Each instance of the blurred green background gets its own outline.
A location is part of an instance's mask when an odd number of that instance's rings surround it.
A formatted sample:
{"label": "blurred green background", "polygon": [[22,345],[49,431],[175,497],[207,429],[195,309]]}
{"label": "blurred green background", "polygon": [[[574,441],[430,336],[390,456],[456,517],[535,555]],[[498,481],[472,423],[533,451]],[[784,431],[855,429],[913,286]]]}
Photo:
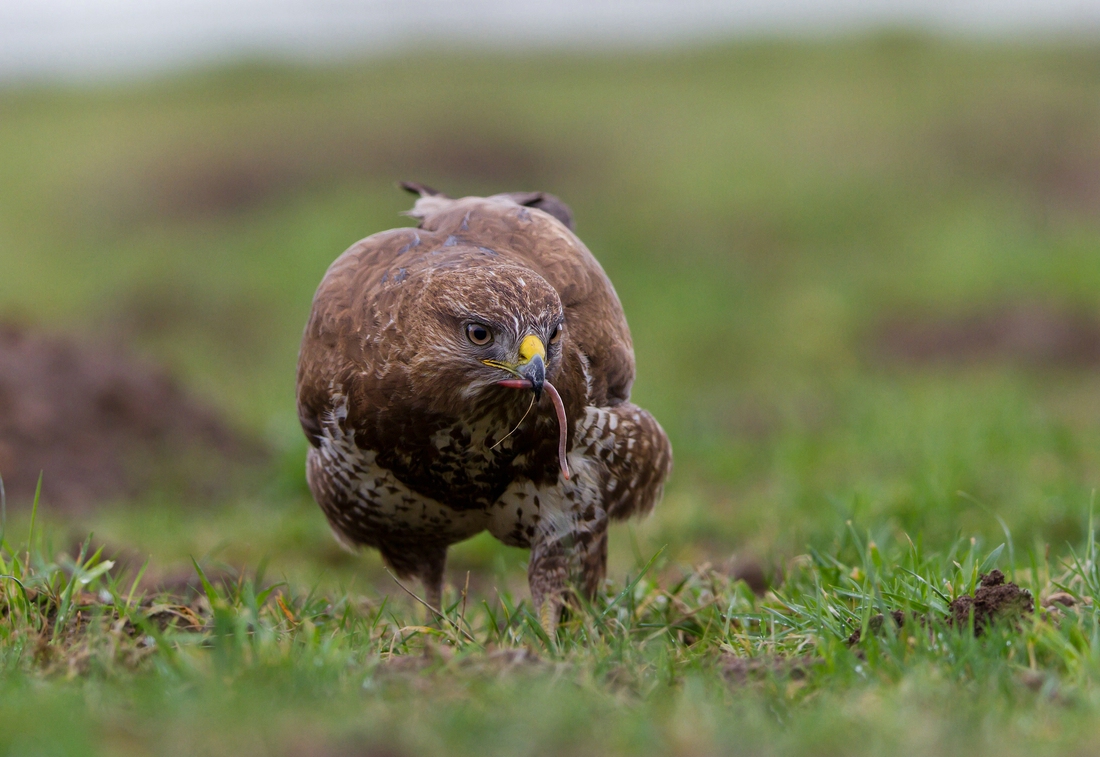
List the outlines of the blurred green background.
{"label": "blurred green background", "polygon": [[[639,368],[633,397],[661,420],[674,444],[677,465],[664,501],[646,523],[613,529],[614,577],[666,544],[677,562],[761,559],[772,572],[810,544],[830,541],[848,519],[885,536],[905,530],[937,545],[963,534],[1058,546],[1081,537],[1100,466],[1100,46],[959,41],[898,32],[827,41],[760,41],[643,53],[435,54],[315,67],[243,64],[124,84],[15,86],[0,90],[0,318],[93,343],[112,342],[168,366],[184,385],[274,452],[261,476],[213,504],[190,502],[167,491],[70,515],[50,506],[48,469],[41,515],[76,536],[91,530],[111,547],[153,557],[153,568],[167,573],[191,554],[241,567],[269,558],[273,570],[322,582],[382,579],[375,555],[358,560],[338,551],[303,481],[304,440],[296,424],[293,389],[297,345],[314,290],[329,262],[358,238],[402,224],[412,199],[394,187],[402,178],[429,183],[454,196],[537,189],[557,193],[575,210],[577,230],[616,284],[632,328]],[[460,584],[461,571],[522,587],[524,554],[480,537],[453,552],[450,580]],[[8,509],[26,518],[24,496]]]}

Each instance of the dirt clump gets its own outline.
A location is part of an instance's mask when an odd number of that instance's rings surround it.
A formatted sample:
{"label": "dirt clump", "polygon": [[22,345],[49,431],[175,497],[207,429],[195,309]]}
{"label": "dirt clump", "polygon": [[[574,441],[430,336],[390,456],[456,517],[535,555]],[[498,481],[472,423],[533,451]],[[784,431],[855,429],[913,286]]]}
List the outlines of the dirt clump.
{"label": "dirt clump", "polygon": [[102,502],[126,500],[158,488],[197,502],[223,495],[244,470],[255,470],[268,456],[261,444],[232,429],[218,412],[184,391],[164,370],[114,347],[90,344],[73,337],[46,335],[21,326],[0,325],[0,468],[10,509],[29,508],[41,472],[43,503],[54,511],[79,512]]}
{"label": "dirt clump", "polygon": [[[961,595],[949,604],[950,613],[946,618],[947,624],[957,629],[967,629],[970,624],[970,617],[973,612],[973,631],[975,636],[981,636],[990,625],[1000,620],[1013,621],[1035,610],[1032,595],[1014,583],[1006,582],[1004,574],[999,570],[994,569],[990,573],[981,575],[978,587],[973,595]],[[912,611],[907,615],[898,609],[887,614],[877,614],[868,620],[869,635],[876,635],[882,631],[889,616],[896,630],[915,623],[923,627],[929,622],[927,616]],[[849,646],[856,646],[862,640],[862,629],[857,629],[846,639]]]}
{"label": "dirt clump", "polygon": [[1024,614],[1034,612],[1034,603],[1031,593],[1010,582],[1006,583],[1004,574],[999,570],[995,570],[981,576],[979,585],[973,596],[963,595],[955,599],[950,606],[951,614],[947,621],[955,627],[964,628],[968,626],[972,612],[974,635],[979,637],[989,625],[998,620],[1015,620]]}

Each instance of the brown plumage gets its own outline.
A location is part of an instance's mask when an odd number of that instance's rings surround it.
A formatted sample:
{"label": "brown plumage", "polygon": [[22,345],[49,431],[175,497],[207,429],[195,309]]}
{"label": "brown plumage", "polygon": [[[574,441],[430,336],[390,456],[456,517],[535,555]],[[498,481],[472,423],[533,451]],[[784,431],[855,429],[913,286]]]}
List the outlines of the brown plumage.
{"label": "brown plumage", "polygon": [[[570,210],[551,194],[523,193],[451,199],[422,186],[409,184],[421,196],[410,213],[421,225],[382,232],[356,243],[331,265],[316,293],[299,356],[297,387],[299,418],[310,443],[306,478],[338,539],[350,546],[373,546],[399,575],[421,578],[429,605],[439,609],[447,546],[487,529],[506,544],[532,549],[528,572],[532,598],[546,624],[556,624],[563,600],[572,584],[591,597],[606,574],[607,522],[650,512],[671,469],[671,447],[655,418],[628,401],[635,370],[631,339],[621,304],[600,265],[573,232]],[[550,398],[541,392],[544,380],[560,392],[566,416],[568,480],[559,457],[559,424]]]}

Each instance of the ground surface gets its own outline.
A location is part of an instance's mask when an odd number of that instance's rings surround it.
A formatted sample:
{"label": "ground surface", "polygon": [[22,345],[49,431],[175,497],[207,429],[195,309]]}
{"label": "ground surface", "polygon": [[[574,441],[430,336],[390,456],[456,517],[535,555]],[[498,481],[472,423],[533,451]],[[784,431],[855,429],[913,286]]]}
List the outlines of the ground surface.
{"label": "ground surface", "polygon": [[[1089,509],[1100,474],[1100,52],[1086,47],[973,46],[891,35],[818,45],[766,43],[639,57],[431,58],[317,70],[243,66],[128,87],[0,92],[0,320],[85,345],[124,345],[123,354],[166,367],[195,416],[258,441],[274,458],[262,483],[198,498],[183,485],[83,493],[75,516],[47,463],[34,528],[26,483],[6,501],[0,585],[0,749],[13,754],[544,754],[1089,753],[1097,748],[1100,579]],[[460,194],[536,188],[556,192],[573,206],[580,232],[615,282],[633,328],[640,372],[634,396],[666,425],[678,457],[666,499],[649,521],[613,532],[611,581],[601,598],[552,640],[542,637],[524,605],[523,554],[479,537],[453,551],[446,620],[427,628],[422,609],[368,557],[339,552],[302,483],[303,442],[292,405],[293,366],[312,291],[330,260],[358,237],[405,222],[394,179],[417,179]],[[37,480],[24,466],[3,476]]]}

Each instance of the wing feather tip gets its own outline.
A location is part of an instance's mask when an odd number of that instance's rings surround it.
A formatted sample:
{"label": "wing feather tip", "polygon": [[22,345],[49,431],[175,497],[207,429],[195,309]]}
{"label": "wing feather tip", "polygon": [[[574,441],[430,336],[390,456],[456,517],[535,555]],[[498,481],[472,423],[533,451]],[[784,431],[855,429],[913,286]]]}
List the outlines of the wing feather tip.
{"label": "wing feather tip", "polygon": [[438,196],[443,194],[435,189],[419,182],[407,181],[398,181],[398,187],[412,194],[417,194],[421,197]]}

